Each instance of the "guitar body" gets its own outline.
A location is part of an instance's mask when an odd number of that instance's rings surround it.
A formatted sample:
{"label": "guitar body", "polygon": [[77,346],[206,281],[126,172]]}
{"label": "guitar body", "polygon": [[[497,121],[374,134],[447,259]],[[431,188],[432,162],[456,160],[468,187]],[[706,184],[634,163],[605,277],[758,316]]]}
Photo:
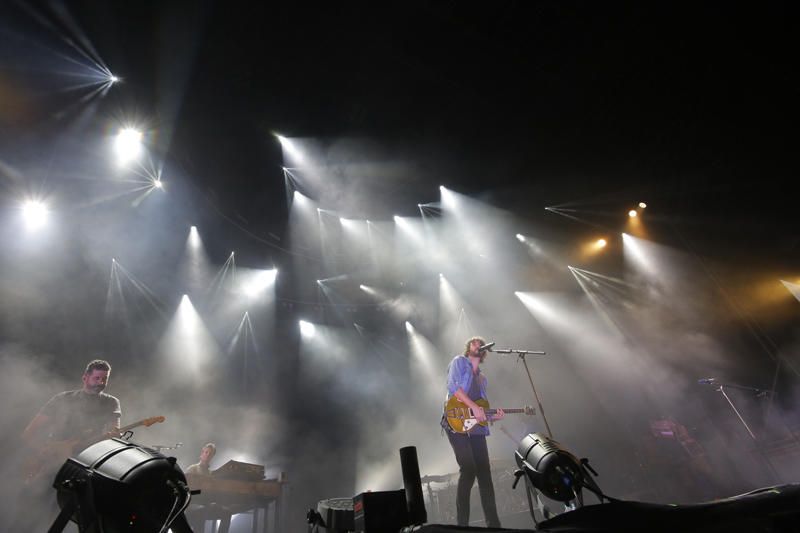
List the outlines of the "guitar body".
{"label": "guitar body", "polygon": [[[452,396],[446,403],[444,409],[444,414],[450,428],[457,433],[468,433],[478,426],[488,426],[488,420],[481,422],[476,419],[471,408],[459,400],[456,396]],[[489,403],[486,399],[480,398],[474,402],[483,409],[489,420],[499,409],[491,409]],[[507,414],[520,413],[528,415],[536,414],[533,408],[527,406],[523,408],[516,408],[502,409]]]}
{"label": "guitar body", "polygon": [[106,439],[119,436],[137,427],[143,426],[148,427],[153,424],[163,422],[166,417],[159,416],[144,419],[123,427],[117,431],[98,435],[89,435],[84,438],[77,438],[70,440],[52,440],[48,442],[26,461],[23,467],[25,483],[30,484],[35,483],[39,479],[50,474],[54,476],[64,461],[91,445]]}
{"label": "guitar body", "polygon": [[23,466],[23,471],[26,484],[31,484],[37,482],[37,480],[46,476],[54,475],[59,467],[64,463],[65,459],[72,456],[82,441],[76,439],[72,440],[56,440],[50,441],[35,454],[26,460]]}
{"label": "guitar body", "polygon": [[[450,427],[455,433],[467,433],[479,426],[487,426],[489,422],[479,422],[474,416],[471,408],[459,400],[453,395],[445,406],[445,416]],[[489,408],[489,402],[485,399],[481,398],[474,402],[483,408],[485,413]]]}

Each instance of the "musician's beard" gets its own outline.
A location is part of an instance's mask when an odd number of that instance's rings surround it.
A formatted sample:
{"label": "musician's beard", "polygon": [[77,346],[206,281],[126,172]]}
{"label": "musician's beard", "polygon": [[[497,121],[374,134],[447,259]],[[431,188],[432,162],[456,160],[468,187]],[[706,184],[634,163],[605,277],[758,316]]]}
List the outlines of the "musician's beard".
{"label": "musician's beard", "polygon": [[94,394],[98,394],[103,391],[106,387],[105,385],[101,384],[99,385],[94,385],[89,387],[89,390]]}

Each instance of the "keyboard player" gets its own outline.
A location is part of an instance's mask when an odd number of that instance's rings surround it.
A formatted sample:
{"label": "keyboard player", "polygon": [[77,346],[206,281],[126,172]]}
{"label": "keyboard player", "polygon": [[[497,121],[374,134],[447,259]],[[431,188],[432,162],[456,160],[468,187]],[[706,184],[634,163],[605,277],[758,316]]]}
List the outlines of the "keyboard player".
{"label": "keyboard player", "polygon": [[191,465],[183,472],[186,474],[201,475],[210,475],[210,462],[216,454],[216,444],[209,442],[202,447],[199,457],[199,462]]}

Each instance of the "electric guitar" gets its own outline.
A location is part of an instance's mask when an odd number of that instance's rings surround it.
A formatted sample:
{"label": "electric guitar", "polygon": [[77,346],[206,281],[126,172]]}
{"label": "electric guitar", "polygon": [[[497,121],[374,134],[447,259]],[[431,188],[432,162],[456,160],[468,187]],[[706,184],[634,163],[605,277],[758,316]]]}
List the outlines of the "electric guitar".
{"label": "electric guitar", "polygon": [[158,416],[143,419],[108,433],[98,434],[65,440],[52,440],[48,442],[33,455],[26,463],[24,467],[25,483],[29,484],[36,481],[40,477],[55,470],[69,457],[91,445],[109,438],[118,437],[135,428],[142,426],[148,427],[156,423],[164,422],[165,416]]}
{"label": "electric guitar", "polygon": [[[450,428],[457,433],[468,433],[478,426],[487,426],[491,416],[497,413],[498,409],[491,409],[487,400],[482,398],[475,401],[482,408],[487,416],[487,421],[480,422],[475,417],[471,408],[459,400],[456,396],[452,396],[445,404],[445,417]],[[504,413],[509,414],[521,413],[528,415],[535,415],[535,409],[529,406],[521,408],[515,408],[503,409]]]}

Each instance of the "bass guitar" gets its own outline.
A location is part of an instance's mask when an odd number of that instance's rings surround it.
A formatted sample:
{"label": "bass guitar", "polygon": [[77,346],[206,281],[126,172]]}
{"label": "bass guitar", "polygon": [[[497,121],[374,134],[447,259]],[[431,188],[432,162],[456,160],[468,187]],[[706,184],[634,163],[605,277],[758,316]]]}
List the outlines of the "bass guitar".
{"label": "bass guitar", "polygon": [[[491,409],[488,401],[482,398],[475,401],[478,406],[482,407],[484,412],[487,416],[487,421],[482,422],[477,420],[474,415],[471,408],[459,400],[456,396],[452,396],[446,403],[444,409],[445,413],[445,417],[450,428],[457,433],[468,433],[478,426],[487,426],[491,416],[497,413],[498,409]],[[521,408],[507,408],[501,409],[507,414],[518,414],[535,415],[535,409],[529,406]]]}
{"label": "bass guitar", "polygon": [[26,485],[34,482],[43,475],[48,474],[56,469],[69,457],[91,445],[106,439],[120,436],[133,429],[141,426],[148,427],[156,423],[161,423],[165,421],[165,416],[157,416],[143,419],[120,428],[112,432],[67,440],[52,440],[48,442],[41,448],[25,464],[24,471]]}

